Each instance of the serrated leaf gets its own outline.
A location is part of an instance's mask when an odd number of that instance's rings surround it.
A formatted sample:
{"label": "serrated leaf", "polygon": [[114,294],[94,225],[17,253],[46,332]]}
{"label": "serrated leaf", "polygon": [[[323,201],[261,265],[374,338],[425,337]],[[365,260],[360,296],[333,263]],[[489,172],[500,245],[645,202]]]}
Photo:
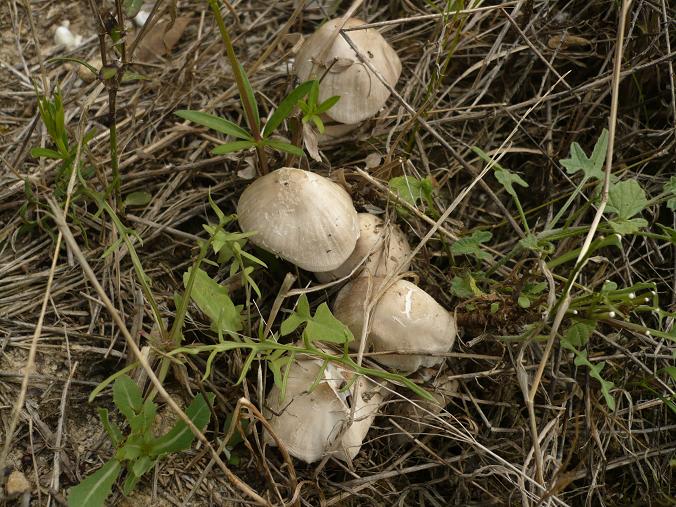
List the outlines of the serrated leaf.
{"label": "serrated leaf", "polygon": [[152,200],[152,196],[149,192],[143,191],[139,191],[137,192],[133,192],[127,195],[124,202],[126,206],[143,206],[148,204]]}
{"label": "serrated leaf", "polygon": [[299,85],[282,100],[265,125],[262,134],[264,138],[269,137],[279,126],[284,120],[290,116],[299,101],[305,97],[308,93],[313,84],[313,81],[308,81]]}
{"label": "serrated leaf", "polygon": [[492,238],[492,233],[488,231],[476,231],[469,236],[466,236],[459,239],[451,245],[451,253],[455,255],[472,255],[481,260],[486,260],[493,259],[491,255],[481,249],[480,245],[488,241]]}
{"label": "serrated leaf", "polygon": [[514,188],[514,183],[525,188],[529,187],[528,183],[522,179],[519,175],[510,171],[506,169],[499,169],[495,168],[494,176],[498,180],[508,193],[514,197],[517,197],[516,191]]}
{"label": "serrated leaf", "polygon": [[98,408],[97,412],[104,428],[109,437],[114,445],[117,446],[121,443],[123,439],[123,435],[121,431],[118,426],[110,421],[109,414],[108,410],[104,408]]}
{"label": "serrated leaf", "polygon": [[263,143],[268,146],[276,150],[288,153],[295,156],[301,157],[305,154],[302,149],[292,144],[281,141],[270,139],[266,139]]}
{"label": "serrated leaf", "polygon": [[221,155],[240,151],[254,147],[256,144],[252,141],[242,140],[244,141],[236,141],[222,144],[213,149],[211,153],[215,155]]}
{"label": "serrated leaf", "polygon": [[192,122],[206,127],[221,133],[249,141],[253,141],[253,139],[247,131],[230,121],[214,115],[198,111],[186,110],[179,110],[174,113],[175,115]]}
{"label": "serrated leaf", "polygon": [[609,224],[615,233],[622,235],[634,234],[642,228],[648,227],[648,221],[642,218],[623,219],[617,218],[609,221]]}
{"label": "serrated leaf", "polygon": [[648,203],[645,192],[636,180],[625,180],[612,185],[609,190],[607,207],[608,211],[616,214],[624,222],[644,210]]}
{"label": "serrated leaf", "polygon": [[399,176],[389,180],[388,185],[392,191],[396,193],[400,198],[415,207],[418,202],[423,202],[432,208],[433,204],[432,196],[433,192],[433,187],[432,183],[428,178],[420,179],[410,176]]}
{"label": "serrated leaf", "polygon": [[462,276],[455,276],[451,282],[451,293],[460,298],[465,299],[473,297],[478,297],[484,294],[478,287],[475,280],[471,274],[468,273]]}
{"label": "serrated leaf", "polygon": [[113,387],[113,399],[114,403],[120,412],[130,421],[136,414],[140,412],[143,404],[142,394],[136,383],[128,375],[124,375],[115,380]]}
{"label": "serrated leaf", "polygon": [[594,330],[596,325],[596,321],[577,321],[567,330],[563,338],[568,343],[574,347],[582,347],[586,345]]}
{"label": "serrated leaf", "polygon": [[[241,316],[239,311],[232,301],[228,294],[228,289],[214,281],[208,274],[199,268],[194,279],[194,284],[191,293],[191,298],[202,312],[210,318],[213,330],[217,332],[233,334],[242,329]],[[184,286],[186,286],[190,277],[191,268],[183,274]]]}
{"label": "serrated leaf", "polygon": [[141,411],[129,421],[133,433],[144,434],[150,431],[154,423],[157,410],[157,405],[153,402],[147,399],[143,404]]}
{"label": "serrated leaf", "polygon": [[[159,456],[170,453],[178,452],[190,448],[195,437],[189,427],[182,420],[178,420],[171,430],[161,437],[157,437],[150,446],[149,453],[152,456]],[[213,393],[208,395],[208,401],[204,398],[202,394],[198,394],[187,409],[186,414],[198,429],[202,431],[206,428],[211,416],[210,406],[214,397]]]}
{"label": "serrated leaf", "polygon": [[113,486],[119,476],[121,469],[121,464],[116,460],[109,460],[99,469],[90,475],[79,484],[69,489],[68,496],[68,503],[69,507],[96,507],[103,506],[106,499],[110,494]]}

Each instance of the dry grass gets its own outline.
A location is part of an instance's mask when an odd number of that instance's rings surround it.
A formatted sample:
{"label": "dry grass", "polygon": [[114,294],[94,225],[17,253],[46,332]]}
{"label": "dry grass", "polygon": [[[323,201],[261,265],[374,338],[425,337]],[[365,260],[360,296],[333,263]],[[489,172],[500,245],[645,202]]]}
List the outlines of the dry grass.
{"label": "dry grass", "polygon": [[[658,322],[653,314],[632,315],[633,327],[612,319],[605,320],[588,343],[591,362],[607,361],[603,376],[615,384],[616,411],[608,410],[596,381],[555,343],[533,401],[539,445],[534,446],[523,388],[531,385],[547,341],[509,339],[542,318],[539,309],[518,307],[515,296],[527,281],[547,281],[534,253],[511,254],[524,231],[511,198],[490,173],[476,179],[485,166],[469,147],[479,146],[530,183],[518,192],[532,230],[539,232],[579,182],[558,164],[575,140],[589,152],[611,116],[612,79],[619,12],[616,1],[519,1],[446,18],[430,17],[444,2],[366,1],[358,14],[367,21],[399,20],[380,28],[401,56],[404,70],[393,97],[377,119],[323,150],[325,163],[302,161],[302,167],[331,175],[348,185],[358,210],[394,208],[382,184],[401,174],[432,177],[436,184],[436,217],[443,215],[457,196],[474,185],[440,223],[419,212],[395,218],[414,246],[426,238],[412,265],[421,286],[447,308],[458,308],[464,331],[440,375],[459,380],[459,390],[439,416],[426,420],[419,435],[406,432],[397,408],[407,402],[403,391],[389,400],[352,467],[330,460],[320,467],[295,464],[303,505],[669,505],[673,498],[671,461],[676,450],[673,379],[663,369],[673,364],[674,342],[642,333],[643,326],[670,331],[673,318]],[[56,55],[52,40],[53,28],[65,17],[88,41],[74,53],[88,59],[99,52],[89,3],[5,0],[0,15],[0,437],[11,442],[6,471],[20,469],[33,482],[32,504],[63,504],[66,490],[103,462],[113,452],[96,415],[96,405],[112,406],[108,394],[89,405],[86,397],[99,382],[135,359],[70,247],[59,250],[27,392],[14,436],[7,433],[44,299],[58,231],[47,202],[57,187],[56,164],[31,158],[30,148],[46,142],[31,81],[61,88],[73,133],[81,120],[99,133],[81,157],[96,169],[90,185],[103,189],[110,179],[107,94],[83,83],[62,64],[41,63]],[[171,54],[136,68],[150,79],[122,86],[117,97],[122,195],[143,189],[154,196],[149,205],[128,209],[125,223],[139,234],[138,252],[165,316],[171,319],[184,272],[196,254],[196,238],[205,236],[201,226],[211,218],[208,193],[229,213],[247,182],[237,174],[251,163],[252,153],[213,157],[214,135],[179,121],[172,111],[188,108],[214,112],[243,123],[241,108],[221,42],[205,1],[178,0],[178,13],[192,20]],[[674,79],[676,12],[668,0],[634,1],[628,14],[618,92],[612,174],[639,181],[650,196],[657,196],[676,168]],[[231,1],[232,12],[224,14],[264,115],[291,90],[290,47],[284,33],[309,33],[322,21],[294,10],[294,2]],[[126,250],[100,258],[116,236],[109,220],[96,214],[95,204],[75,196],[68,225],[103,288],[140,346],[151,345],[152,321]],[[137,497],[126,499],[117,491],[115,505],[237,505],[249,502],[200,447],[169,458],[145,478]],[[676,311],[676,258],[673,245],[650,236],[626,236],[621,250],[606,248],[580,272],[574,292],[597,291],[607,278],[626,287],[638,282],[655,282],[662,309]],[[233,354],[220,357],[209,381],[201,382],[205,358],[191,357],[164,385],[180,406],[201,390],[217,393],[216,416],[205,434],[216,448],[223,435],[223,421],[244,395],[260,408],[262,401],[257,368],[243,386],[234,386],[242,359]],[[276,505],[293,499],[283,458],[253,437],[235,450],[241,461],[230,468],[257,493]],[[483,289],[494,297],[472,301],[474,309],[451,293],[451,278],[468,270],[489,269],[464,256],[450,256],[448,247],[454,238],[479,228],[493,232],[490,247],[496,261],[504,260]],[[264,296],[256,302],[261,317],[267,319],[288,265],[278,263],[256,277]],[[188,342],[213,342],[205,317],[193,308],[184,333]],[[658,222],[675,228],[674,217],[665,206],[653,203],[643,214],[656,234]],[[581,196],[570,211],[573,226],[589,226],[595,209]],[[559,298],[572,264],[556,269],[552,294]],[[584,235],[557,242],[557,256],[581,247]],[[367,155],[380,154],[380,164],[363,175]],[[42,54],[40,60],[25,5],[29,5]],[[313,304],[331,298],[333,290],[311,294]],[[313,280],[299,272],[298,288]],[[488,311],[494,301],[502,303],[498,315]],[[272,155],[271,166],[284,164],[282,156]],[[83,117],[86,101],[93,100],[88,115]],[[25,180],[35,198],[27,200]],[[544,481],[538,484],[538,461]]]}

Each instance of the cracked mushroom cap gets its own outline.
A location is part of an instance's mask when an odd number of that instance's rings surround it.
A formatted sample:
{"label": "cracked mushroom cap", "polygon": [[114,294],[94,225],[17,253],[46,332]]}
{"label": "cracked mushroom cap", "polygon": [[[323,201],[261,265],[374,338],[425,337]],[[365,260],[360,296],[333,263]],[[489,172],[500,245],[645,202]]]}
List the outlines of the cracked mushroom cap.
{"label": "cracked mushroom cap", "polygon": [[[286,388],[285,397],[281,399],[279,388],[275,385],[271,390],[266,400],[266,413],[274,432],[286,447],[289,454],[307,463],[318,461],[327,454],[331,454],[341,460],[348,461],[356,456],[382,402],[382,395],[371,381],[363,377],[357,379],[359,399],[356,404],[353,423],[347,427],[350,417],[354,385],[344,392],[340,391],[352,377],[352,373],[330,363],[324,371],[322,378],[312,391],[308,392],[321,370],[322,362],[314,359],[299,359],[291,365]],[[266,431],[265,436],[266,443],[277,445],[274,440]]]}
{"label": "cracked mushroom cap", "polygon": [[[440,363],[445,359],[441,356],[420,354],[420,350],[432,353],[446,353],[452,348],[457,332],[455,320],[451,314],[440,305],[427,293],[412,283],[405,280],[398,280],[387,288],[372,310],[370,317],[370,331],[367,336],[366,350],[375,352],[398,351],[400,354],[385,354],[373,356],[377,361],[391,368],[404,372],[412,372],[423,366],[429,367]],[[352,349],[358,349],[364,321],[364,303],[368,295],[369,283],[372,283],[371,298],[375,295],[384,282],[383,278],[360,277],[343,287],[339,293],[334,304],[334,316],[348,327],[357,339],[351,343]]]}
{"label": "cracked mushroom cap", "polygon": [[344,189],[330,180],[314,173],[294,168],[281,168],[259,178],[246,188],[239,199],[237,210],[239,225],[244,232],[257,231],[249,240],[254,244],[283,258],[308,271],[320,272],[336,269],[348,258],[354,249],[359,235],[357,214],[350,197]]}
{"label": "cracked mushroom cap", "polygon": [[[354,250],[348,259],[337,269],[321,273],[316,273],[316,277],[320,282],[324,283],[342,278],[350,274],[355,267],[367,256],[369,257],[360,268],[361,276],[368,274],[379,277],[394,273],[398,266],[411,253],[411,249],[405,236],[399,227],[391,223],[385,224],[382,219],[377,216],[367,213],[359,213],[358,217],[360,229],[360,234]],[[402,271],[409,270],[410,262],[402,267]]]}
{"label": "cracked mushroom cap", "polygon": [[[348,124],[355,124],[374,116],[384,105],[390,94],[389,90],[378,78],[360,59],[344,38],[338,32],[342,18],[329,20],[305,41],[296,56],[294,67],[296,75],[302,81],[320,77],[329,69],[321,82],[319,96],[320,103],[335,95],[342,97],[326,114],[337,122]],[[345,32],[359,51],[380,74],[391,87],[395,85],[401,73],[401,63],[397,54],[377,30],[369,29]],[[346,21],[344,29],[364,24],[363,20],[351,18]]]}

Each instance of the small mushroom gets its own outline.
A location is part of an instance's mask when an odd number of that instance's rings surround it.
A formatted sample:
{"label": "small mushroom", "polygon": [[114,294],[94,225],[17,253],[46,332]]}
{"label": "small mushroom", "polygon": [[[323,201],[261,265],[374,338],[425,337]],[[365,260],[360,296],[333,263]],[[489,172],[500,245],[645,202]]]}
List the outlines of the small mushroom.
{"label": "small mushroom", "polygon": [[[380,354],[373,356],[376,360],[389,367],[404,372],[412,372],[423,366],[429,367],[440,363],[444,360],[443,356],[419,354],[423,351],[433,354],[447,353],[451,348],[455,340],[457,330],[454,317],[428,294],[414,284],[404,280],[398,280],[387,288],[370,313],[370,324],[365,350],[376,352],[397,351],[399,354]],[[371,297],[377,295],[384,282],[383,278],[360,277],[343,287],[339,293],[334,304],[334,316],[348,327],[357,339],[351,344],[354,349],[358,348],[365,316],[364,304],[367,298],[370,284],[372,284]]]}
{"label": "small mushroom", "polygon": [[357,214],[350,197],[344,189],[330,180],[314,173],[294,168],[281,168],[259,178],[246,188],[239,199],[237,211],[240,226],[244,232],[255,231],[255,235],[249,239],[252,243],[283,258],[308,271],[323,272],[338,268],[351,255],[360,234]]}
{"label": "small mushroom", "polygon": [[[77,69],[77,73],[81,80],[86,83],[90,83],[98,78],[98,74],[93,73],[89,68],[83,65],[78,65]],[[91,66],[98,70],[102,68],[102,62],[100,57],[95,57],[88,62]]]}
{"label": "small mushroom", "polygon": [[[295,59],[295,73],[301,81],[322,77],[318,101],[322,102],[330,97],[338,95],[341,99],[326,114],[335,121],[347,124],[355,124],[374,116],[384,105],[390,94],[389,90],[367,66],[363,64],[355,52],[339,32],[343,18],[329,20],[304,42]],[[380,74],[391,87],[395,85],[401,73],[401,63],[397,54],[377,30],[373,29],[347,31],[348,36],[361,53]],[[345,22],[343,29],[365,24],[362,20],[351,18]]]}
{"label": "small mushroom", "polygon": [[[284,444],[289,454],[308,463],[316,462],[328,453],[344,461],[352,460],[357,454],[382,402],[382,396],[373,383],[364,377],[360,377],[349,387],[345,389],[353,374],[349,371],[331,364],[326,367],[318,384],[310,391],[320,373],[322,361],[314,359],[299,359],[290,366],[284,399],[277,385],[272,388],[266,399],[266,413],[275,434]],[[353,422],[349,427],[353,390],[357,383],[358,399],[356,403]],[[266,431],[265,440],[272,445],[276,445],[274,439]]]}
{"label": "small mushroom", "polygon": [[[354,250],[348,259],[338,268],[334,270],[316,274],[317,279],[323,283],[342,278],[350,274],[355,267],[368,255],[368,258],[361,267],[362,273],[377,276],[385,276],[393,273],[411,252],[411,250],[406,238],[400,229],[394,224],[386,224],[377,216],[367,213],[360,213],[358,217],[360,228],[360,234]],[[402,268],[402,271],[407,271],[410,263],[406,263]]]}
{"label": "small mushroom", "polygon": [[68,20],[64,20],[60,26],[56,28],[54,35],[55,44],[64,46],[67,51],[72,51],[82,44],[82,36],[73,34],[69,27],[70,27],[70,23]]}

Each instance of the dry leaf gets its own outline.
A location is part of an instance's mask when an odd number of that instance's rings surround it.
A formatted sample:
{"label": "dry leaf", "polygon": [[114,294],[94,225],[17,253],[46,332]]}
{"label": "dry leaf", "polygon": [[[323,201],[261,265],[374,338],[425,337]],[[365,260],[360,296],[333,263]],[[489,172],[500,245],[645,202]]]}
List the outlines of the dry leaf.
{"label": "dry leaf", "polygon": [[565,50],[570,48],[588,46],[592,44],[589,40],[582,37],[569,34],[565,34],[563,35],[558,35],[554,36],[549,39],[547,44],[550,49],[558,49]]}
{"label": "dry leaf", "polygon": [[366,156],[365,163],[367,169],[372,169],[377,167],[380,166],[382,159],[381,155],[377,153],[373,152]]}
{"label": "dry leaf", "polygon": [[305,147],[308,153],[312,159],[316,161],[321,162],[322,160],[319,154],[318,145],[318,139],[317,134],[313,128],[307,123],[303,123],[303,139]]}
{"label": "dry leaf", "polygon": [[168,54],[178,42],[190,21],[190,17],[177,17],[173,25],[169,28],[170,24],[170,20],[161,20],[152,27],[145,35],[139,46],[138,53],[139,59],[147,61]]}

